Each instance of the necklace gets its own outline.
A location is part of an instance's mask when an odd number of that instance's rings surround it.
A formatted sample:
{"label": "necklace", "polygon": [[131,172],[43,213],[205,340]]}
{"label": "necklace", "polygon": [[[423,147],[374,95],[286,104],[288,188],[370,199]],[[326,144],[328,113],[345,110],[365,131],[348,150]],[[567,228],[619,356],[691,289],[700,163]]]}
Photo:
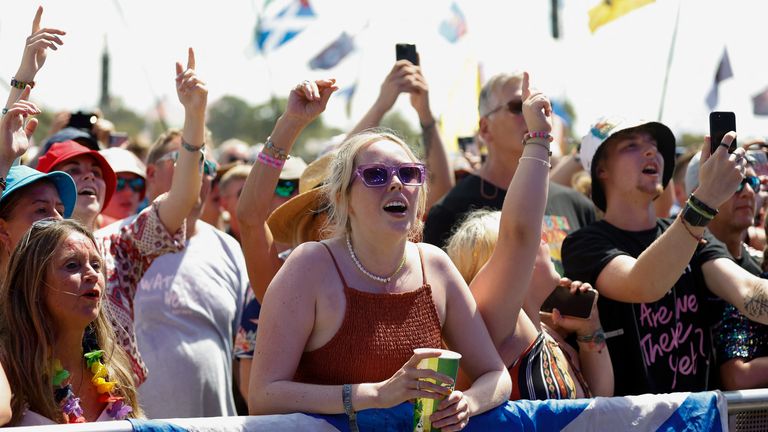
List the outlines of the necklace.
{"label": "necklace", "polygon": [[[109,404],[106,409],[107,414],[115,420],[124,420],[132,410],[132,407],[124,402],[123,397],[111,395],[117,383],[107,380],[107,369],[102,360],[104,350],[94,350],[84,354],[84,358],[88,369],[93,373],[92,384],[96,387],[99,394],[99,402]],[[52,383],[54,387],[54,396],[66,417],[68,423],[84,423],[83,410],[80,405],[80,398],[76,397],[72,389],[71,382],[64,385],[63,381],[70,377],[70,373],[62,367],[61,362],[56,358],[53,367],[53,376]]]}
{"label": "necklace", "polygon": [[402,259],[400,263],[393,273],[386,277],[379,276],[372,273],[365,269],[362,264],[357,257],[353,249],[349,235],[347,235],[346,239],[348,250],[353,261],[361,272],[371,279],[381,283],[385,284],[389,283],[394,276],[400,272],[404,265],[406,260],[406,255],[404,252]]}

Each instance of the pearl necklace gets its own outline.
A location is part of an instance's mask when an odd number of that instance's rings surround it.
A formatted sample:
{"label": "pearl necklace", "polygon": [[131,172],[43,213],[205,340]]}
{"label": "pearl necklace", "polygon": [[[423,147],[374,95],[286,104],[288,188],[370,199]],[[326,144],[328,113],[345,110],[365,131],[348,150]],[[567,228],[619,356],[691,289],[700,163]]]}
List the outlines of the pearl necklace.
{"label": "pearl necklace", "polygon": [[406,258],[405,252],[399,265],[395,270],[390,276],[386,277],[379,276],[372,273],[365,269],[362,264],[357,257],[353,249],[349,235],[347,235],[346,239],[348,250],[353,261],[361,272],[368,277],[376,281],[384,284],[388,284],[393,277],[398,274],[405,264]]}

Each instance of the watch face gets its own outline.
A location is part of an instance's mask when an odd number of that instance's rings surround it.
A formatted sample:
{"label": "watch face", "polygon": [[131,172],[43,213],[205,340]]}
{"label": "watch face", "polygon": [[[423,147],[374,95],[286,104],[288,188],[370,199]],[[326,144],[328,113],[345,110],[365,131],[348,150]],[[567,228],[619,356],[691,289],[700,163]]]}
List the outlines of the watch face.
{"label": "watch face", "polygon": [[606,339],[605,333],[603,332],[598,332],[593,335],[593,337],[592,342],[597,345],[599,345],[605,343]]}

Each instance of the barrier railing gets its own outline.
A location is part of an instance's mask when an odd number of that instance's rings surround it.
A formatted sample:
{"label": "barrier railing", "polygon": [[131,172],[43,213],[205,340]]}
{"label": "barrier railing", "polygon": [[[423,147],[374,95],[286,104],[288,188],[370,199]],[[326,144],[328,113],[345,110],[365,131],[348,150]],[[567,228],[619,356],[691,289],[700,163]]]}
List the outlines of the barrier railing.
{"label": "barrier railing", "polygon": [[[328,416],[319,416],[319,418],[297,413],[298,414],[254,416],[201,418],[158,420],[158,424],[169,422],[181,430],[216,432],[242,431],[289,430],[339,431]],[[768,389],[749,390],[722,392],[727,403],[728,429],[732,432],[768,431]],[[116,432],[153,431],[153,422],[145,422],[136,430],[129,421],[118,421],[114,422],[24,427],[11,429],[16,432]],[[512,423],[504,423],[501,430],[511,430]],[[560,400],[557,404],[566,403]]]}

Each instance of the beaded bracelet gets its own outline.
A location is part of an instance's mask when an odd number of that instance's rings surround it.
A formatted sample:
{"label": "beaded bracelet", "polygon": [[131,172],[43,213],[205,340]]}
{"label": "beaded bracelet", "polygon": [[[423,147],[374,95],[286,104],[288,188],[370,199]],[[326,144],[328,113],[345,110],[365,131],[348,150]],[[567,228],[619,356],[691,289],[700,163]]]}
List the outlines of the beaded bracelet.
{"label": "beaded bracelet", "polygon": [[527,132],[524,136],[522,141],[524,145],[529,139],[534,138],[542,138],[547,140],[551,143],[554,139],[554,138],[549,132],[539,131],[535,131],[531,132]]}
{"label": "beaded bracelet", "polygon": [[23,91],[28,84],[31,88],[35,88],[35,83],[34,81],[26,82],[19,81],[15,79],[15,77],[11,79],[10,86],[12,87]]}
{"label": "beaded bracelet", "polygon": [[263,150],[261,151],[268,151],[274,159],[285,161],[291,157],[286,153],[284,149],[276,147],[272,141],[271,137],[268,137]]}
{"label": "beaded bracelet", "polygon": [[258,153],[257,161],[265,165],[273,167],[277,169],[282,169],[283,165],[284,165],[285,161],[284,159],[277,159],[267,154],[262,151]]}

